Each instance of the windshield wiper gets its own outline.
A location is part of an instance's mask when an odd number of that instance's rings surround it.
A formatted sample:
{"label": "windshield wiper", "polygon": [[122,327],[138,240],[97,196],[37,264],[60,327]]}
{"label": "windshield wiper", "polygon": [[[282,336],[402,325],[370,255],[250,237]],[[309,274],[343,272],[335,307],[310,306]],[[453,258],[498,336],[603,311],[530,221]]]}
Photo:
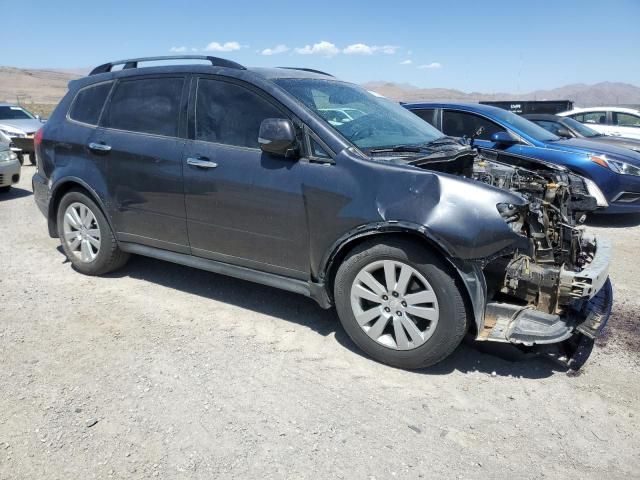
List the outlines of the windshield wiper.
{"label": "windshield wiper", "polygon": [[381,148],[369,150],[369,153],[375,154],[376,153],[387,153],[400,152],[415,153],[419,153],[423,150],[420,147],[411,145],[399,145],[391,147],[385,148]]}
{"label": "windshield wiper", "polygon": [[456,144],[460,144],[459,140],[453,137],[449,136],[443,136],[426,143],[425,146],[430,146],[442,144],[450,144],[454,143]]}

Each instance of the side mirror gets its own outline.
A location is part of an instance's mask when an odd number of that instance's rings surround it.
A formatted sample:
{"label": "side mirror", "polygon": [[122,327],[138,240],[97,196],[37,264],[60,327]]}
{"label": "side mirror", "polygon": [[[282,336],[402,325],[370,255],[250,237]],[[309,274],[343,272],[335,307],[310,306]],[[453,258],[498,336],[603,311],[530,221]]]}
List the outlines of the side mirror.
{"label": "side mirror", "polygon": [[555,134],[560,137],[565,138],[573,138],[573,137],[572,133],[566,128],[562,127],[556,130]]}
{"label": "side mirror", "polygon": [[295,146],[296,140],[294,127],[289,120],[281,118],[268,118],[263,120],[260,126],[258,140],[260,147],[263,152],[275,155],[287,157],[294,157],[296,152]]}
{"label": "side mirror", "polygon": [[519,138],[510,132],[506,131],[495,132],[491,137],[491,141],[497,144],[507,146],[514,145],[520,143]]}

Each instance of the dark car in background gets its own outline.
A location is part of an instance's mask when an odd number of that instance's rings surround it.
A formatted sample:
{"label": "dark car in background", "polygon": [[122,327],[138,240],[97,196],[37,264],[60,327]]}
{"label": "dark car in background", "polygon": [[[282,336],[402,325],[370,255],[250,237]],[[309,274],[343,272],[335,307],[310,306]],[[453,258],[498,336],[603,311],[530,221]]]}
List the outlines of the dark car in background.
{"label": "dark car in background", "polygon": [[481,101],[480,104],[493,106],[507,110],[520,115],[527,114],[554,114],[565,111],[571,110],[573,107],[573,102],[569,100],[541,100],[527,101],[511,100],[509,101]]}
{"label": "dark car in background", "polygon": [[493,155],[507,154],[534,158],[565,167],[586,178],[591,195],[597,199],[602,213],[623,213],[640,212],[640,153],[628,149],[579,138],[564,139],[520,116],[506,110],[486,105],[477,104],[428,102],[403,104],[407,109],[451,137],[473,139],[474,147]]}
{"label": "dark car in background", "polygon": [[554,134],[563,138],[580,138],[594,141],[600,143],[630,149],[640,153],[640,140],[603,134],[572,118],[548,114],[526,114],[522,116]]}
{"label": "dark car in background", "polygon": [[[205,60],[210,64],[140,67],[140,62],[167,58],[135,59],[101,65],[85,78],[75,80],[45,126],[36,134],[37,172],[33,177],[34,199],[48,221],[50,236],[60,238],[65,253],[78,272],[100,275],[122,267],[130,254],[139,254],[257,282],[309,296],[325,308],[335,307],[346,332],[370,357],[397,367],[416,368],[432,365],[451,353],[469,330],[478,339],[525,345],[554,344],[557,356],[576,369],[587,359],[595,338],[609,318],[612,300],[608,271],[611,252],[609,243],[575,227],[595,203],[581,178],[562,168],[516,158],[480,158],[473,149],[446,136],[397,104],[321,72],[292,68],[248,68],[226,59],[188,56],[179,58]],[[356,113],[336,117],[336,111]]]}

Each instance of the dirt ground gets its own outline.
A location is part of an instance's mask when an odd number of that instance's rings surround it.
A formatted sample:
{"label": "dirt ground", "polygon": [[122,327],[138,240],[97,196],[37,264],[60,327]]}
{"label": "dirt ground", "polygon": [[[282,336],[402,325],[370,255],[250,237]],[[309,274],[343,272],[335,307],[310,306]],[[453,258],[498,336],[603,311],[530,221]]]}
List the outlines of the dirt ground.
{"label": "dirt ground", "polygon": [[356,479],[421,478],[637,478],[640,474],[640,394],[639,267],[640,216],[595,219],[591,224],[616,244],[612,272],[616,302],[610,326],[581,375],[572,378],[551,362],[539,359],[510,361],[493,345],[482,349],[466,343],[441,365],[418,372],[401,371],[363,358],[342,331],[332,311],[325,312],[304,297],[184,267],[138,257],[117,273],[96,279],[74,272],[59,248],[58,241],[47,236],[45,220],[32,201],[30,183],[33,167],[26,165],[20,185],[0,199],[0,479],[175,478],[333,478]]}

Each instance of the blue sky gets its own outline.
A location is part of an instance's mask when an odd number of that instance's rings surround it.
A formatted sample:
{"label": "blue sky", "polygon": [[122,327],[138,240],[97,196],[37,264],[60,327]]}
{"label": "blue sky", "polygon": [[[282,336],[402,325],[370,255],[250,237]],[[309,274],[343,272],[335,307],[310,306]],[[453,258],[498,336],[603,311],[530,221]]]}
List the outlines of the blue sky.
{"label": "blue sky", "polygon": [[[40,1],[20,0],[18,16],[28,21],[5,32],[0,64],[21,67],[74,68],[89,67],[111,60],[137,56],[164,55],[176,50],[217,55],[251,66],[302,66],[326,70],[344,79],[357,82],[380,80],[409,83],[421,87],[438,87],[487,92],[504,91],[518,93],[568,84],[619,81],[640,85],[640,0],[490,1],[325,1],[246,2],[242,1],[111,1],[98,3],[90,1]],[[0,0],[0,6],[5,13],[17,5],[15,1]],[[5,30],[10,22],[5,16]]]}

